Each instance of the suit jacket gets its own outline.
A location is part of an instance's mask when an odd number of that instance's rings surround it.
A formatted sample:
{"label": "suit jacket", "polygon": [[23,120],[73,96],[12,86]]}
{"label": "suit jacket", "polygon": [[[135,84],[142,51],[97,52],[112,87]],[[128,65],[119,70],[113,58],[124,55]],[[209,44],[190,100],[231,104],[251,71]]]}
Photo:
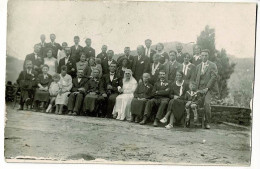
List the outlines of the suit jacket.
{"label": "suit jacket", "polygon": [[95,58],[95,49],[91,48],[93,47],[87,47],[86,45],[83,49],[84,54],[85,54],[87,59],[91,58],[91,57]]}
{"label": "suit jacket", "polygon": [[[153,55],[156,54],[156,51],[152,49],[150,49],[150,56],[148,56],[146,55],[146,51],[145,52],[145,54],[150,60],[150,63],[153,63]],[[146,50],[146,47],[145,49]]]}
{"label": "suit jacket", "polygon": [[184,61],[184,55],[181,51],[181,53],[177,53],[177,57],[176,58],[177,62],[181,63],[181,65]]}
{"label": "suit jacket", "polygon": [[[73,78],[77,77],[76,76],[77,71],[76,64],[75,60],[70,56],[68,61],[66,65],[67,67],[67,74],[68,74]],[[64,64],[65,66],[65,58],[63,58],[59,61],[58,70],[57,68],[57,73],[61,73],[61,68]]]}
{"label": "suit jacket", "polygon": [[89,78],[91,75],[92,71],[90,67],[91,66],[86,65],[85,69],[83,71],[84,77]]}
{"label": "suit jacket", "polygon": [[76,78],[73,78],[72,83],[72,87],[71,92],[77,92],[79,88],[80,88],[84,87],[88,80],[88,79],[83,77],[79,83],[78,81],[78,77],[74,77]]}
{"label": "suit jacket", "polygon": [[57,59],[58,50],[62,50],[62,48],[60,44],[55,42],[54,41],[54,45],[50,42],[51,43],[47,43],[47,48],[51,48],[53,52],[53,57]]}
{"label": "suit jacket", "polygon": [[164,85],[163,83],[162,85],[160,80],[155,83],[152,91],[153,97],[158,99],[161,98],[169,98],[170,88],[170,83],[166,80],[164,81]]}
{"label": "suit jacket", "polygon": [[[109,67],[108,58],[104,59],[101,63],[102,69],[102,73],[104,74],[108,74],[109,72]],[[113,58],[111,63],[117,63]]]}
{"label": "suit jacket", "polygon": [[149,83],[148,82],[145,86],[144,83],[145,82],[142,82],[138,83],[138,85],[134,93],[134,97],[137,98],[141,98],[150,99],[152,96],[153,85],[152,85]]}
{"label": "suit jacket", "polygon": [[40,54],[43,58],[47,56],[46,55],[47,51],[46,52],[47,47],[47,43],[45,41],[42,45],[41,41],[40,43],[37,44],[41,46],[40,53],[39,51]]}
{"label": "suit jacket", "polygon": [[119,59],[118,57],[117,62],[119,67],[122,66],[122,59],[127,58],[128,60],[127,68],[132,70],[134,60],[134,56],[130,55],[128,57],[125,55],[121,55],[123,56],[119,56]]}
{"label": "suit jacket", "polygon": [[210,61],[208,61],[208,63],[203,74],[202,69],[202,63],[199,64],[196,68],[196,72],[195,79],[198,86],[198,89],[203,89],[208,88],[211,93],[213,94],[213,92],[216,93],[218,93],[218,84],[217,86],[218,70],[216,64]]}
{"label": "suit jacket", "polygon": [[165,65],[166,77],[166,79],[172,82],[175,81],[176,73],[177,71],[181,70],[181,64],[178,62],[176,61],[172,64],[171,62],[167,62]]}
{"label": "suit jacket", "polygon": [[92,76],[86,83],[84,86],[85,90],[85,94],[87,94],[91,92],[95,92],[97,95],[101,95],[101,94],[105,93],[103,84],[101,79],[99,78],[95,80]]}
{"label": "suit jacket", "polygon": [[101,61],[107,58],[107,53],[102,53],[102,52],[98,54],[97,57],[98,58],[102,59],[101,60]]}
{"label": "suit jacket", "polygon": [[79,45],[78,46],[77,50],[74,44],[71,48],[71,57],[77,62],[81,61],[80,60],[80,56],[83,51],[83,47]]}
{"label": "suit jacket", "polygon": [[141,56],[140,60],[138,60],[138,56],[136,56],[135,55],[132,69],[133,73],[133,76],[136,80],[137,81],[142,78],[143,73],[149,73],[150,65],[150,59],[146,56]]}
{"label": "suit jacket", "polygon": [[159,65],[155,71],[155,73],[156,74],[152,75],[152,69],[153,63],[150,64],[151,75],[151,79],[150,80],[151,84],[153,84],[157,81],[158,81],[159,77],[159,73],[161,69],[162,70],[165,68],[163,64],[159,63]]}
{"label": "suit jacket", "polygon": [[202,61],[201,57],[200,59],[199,57],[196,61],[195,58],[194,56],[193,56],[190,62],[196,66],[200,64]]}
{"label": "suit jacket", "polygon": [[[118,91],[118,86],[122,87],[123,85],[122,78],[117,76],[115,72],[114,77],[111,82],[110,77],[110,73],[107,74],[103,75],[102,79],[103,83],[103,86],[105,91],[108,95],[116,93],[120,93]],[[110,85],[112,86],[112,89],[107,89],[107,86]]]}
{"label": "suit jacket", "polygon": [[[188,67],[186,75],[184,73],[184,79],[188,84],[189,82],[190,81],[194,81],[195,80],[196,66],[195,65],[190,63]],[[182,72],[183,70],[183,66],[185,65],[181,64],[180,69]]]}
{"label": "suit jacket", "polygon": [[24,71],[21,71],[18,77],[17,82],[17,83],[21,89],[26,90],[30,90],[36,87],[37,85],[37,79],[38,75],[36,71],[34,70],[31,71],[31,74],[29,74],[28,75],[27,70],[22,70]]}
{"label": "suit jacket", "polygon": [[37,59],[34,53],[33,53],[26,55],[26,56],[23,67],[24,71],[25,69],[25,64],[26,60],[31,60],[33,65],[37,66],[39,68],[33,69],[39,74],[41,73],[41,69],[40,66],[44,63],[44,59],[43,59],[42,55],[38,54],[37,57]]}

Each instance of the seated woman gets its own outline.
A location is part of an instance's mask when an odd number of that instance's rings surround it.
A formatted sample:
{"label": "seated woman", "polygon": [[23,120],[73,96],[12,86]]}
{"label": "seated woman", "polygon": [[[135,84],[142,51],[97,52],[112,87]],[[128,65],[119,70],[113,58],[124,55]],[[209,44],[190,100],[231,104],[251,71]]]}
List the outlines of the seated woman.
{"label": "seated woman", "polygon": [[47,49],[47,54],[46,52],[47,57],[44,58],[44,63],[46,66],[47,64],[49,68],[49,72],[48,72],[51,76],[55,74],[57,71],[58,64],[57,59],[53,57],[53,52],[51,48]]}
{"label": "seated woman", "polygon": [[119,77],[123,78],[124,76],[125,70],[129,68],[126,67],[129,65],[129,60],[126,58],[122,58],[120,61],[121,64],[118,68],[116,72],[117,76],[118,77]]}
{"label": "seated woman", "polygon": [[188,90],[188,86],[186,82],[182,79],[184,78],[183,72],[179,71],[177,71],[176,74],[176,81],[173,83],[172,84],[170,88],[170,96],[171,100],[169,102],[167,110],[167,113],[164,118],[159,121],[162,123],[166,123],[169,117],[170,117],[170,121],[168,125],[164,126],[168,129],[173,128],[173,124],[176,122],[178,123],[182,120],[183,120],[185,113],[185,105],[186,101],[184,100],[184,96],[187,90]]}
{"label": "seated woman", "polygon": [[143,117],[143,113],[145,108],[146,103],[152,96],[152,94],[153,86],[149,83],[150,75],[149,73],[144,73],[143,75],[143,79],[138,85],[134,93],[134,97],[131,104],[131,122],[135,122],[138,123],[140,122],[140,118]]}
{"label": "seated woman", "polygon": [[[98,116],[99,114],[99,108],[100,108],[103,101],[104,101],[104,97],[108,97],[107,96],[104,90],[102,81],[101,80],[99,77],[99,75],[100,73],[98,69],[93,69],[92,71],[92,75],[93,75],[86,83],[84,86],[86,95],[84,99],[82,111],[87,115]],[[90,60],[92,59],[91,57]]]}
{"label": "seated woman", "polygon": [[68,74],[67,73],[67,66],[63,65],[61,68],[60,81],[59,80],[60,86],[60,88],[57,96],[55,101],[56,107],[55,115],[56,114],[62,115],[64,105],[67,105],[68,101],[68,96],[72,87],[72,77]]}
{"label": "seated woman", "polygon": [[46,113],[51,113],[52,111],[52,107],[55,103],[56,97],[58,94],[60,89],[60,85],[59,83],[60,79],[60,75],[56,73],[56,75],[55,73],[52,77],[53,81],[50,85],[49,90],[50,98],[50,102],[48,108],[46,109]]}
{"label": "seated woman", "polygon": [[76,63],[76,66],[77,70],[84,70],[86,67],[88,63],[87,64],[86,57],[86,56],[83,52],[80,57],[80,61]]}
{"label": "seated woman", "polygon": [[119,92],[123,94],[121,94],[117,96],[115,105],[113,111],[113,117],[119,120],[130,120],[130,109],[132,100],[134,97],[134,95],[133,94],[137,86],[137,82],[136,81],[132,75],[132,71],[130,69],[126,69],[125,72],[123,80],[123,86],[121,89],[119,86]]}
{"label": "seated woman", "polygon": [[37,83],[38,87],[36,90],[34,98],[34,109],[35,111],[39,111],[39,103],[42,102],[43,104],[43,106],[41,107],[45,108],[46,104],[49,100],[49,92],[48,92],[50,84],[51,84],[52,80],[52,77],[49,73],[48,75],[49,66],[45,64],[42,67],[42,74],[39,75],[37,79]]}

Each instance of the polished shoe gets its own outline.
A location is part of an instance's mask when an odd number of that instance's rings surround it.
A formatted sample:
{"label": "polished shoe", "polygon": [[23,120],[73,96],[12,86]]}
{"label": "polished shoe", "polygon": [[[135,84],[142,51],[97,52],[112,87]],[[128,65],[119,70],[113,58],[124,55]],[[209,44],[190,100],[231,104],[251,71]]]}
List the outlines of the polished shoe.
{"label": "polished shoe", "polygon": [[162,123],[166,123],[167,121],[167,119],[165,117],[161,119],[160,122]]}
{"label": "polished shoe", "polygon": [[155,119],[154,123],[153,124],[154,127],[157,127],[158,125],[158,119]]}
{"label": "polished shoe", "polygon": [[170,129],[174,127],[173,126],[172,124],[169,124],[165,126],[166,129]]}
{"label": "polished shoe", "polygon": [[135,119],[135,123],[139,123],[140,121],[139,117],[136,117]]}
{"label": "polished shoe", "polygon": [[205,129],[210,129],[210,125],[208,124],[206,124],[205,127]]}
{"label": "polished shoe", "polygon": [[146,124],[147,118],[145,115],[143,119],[139,124],[142,125]]}

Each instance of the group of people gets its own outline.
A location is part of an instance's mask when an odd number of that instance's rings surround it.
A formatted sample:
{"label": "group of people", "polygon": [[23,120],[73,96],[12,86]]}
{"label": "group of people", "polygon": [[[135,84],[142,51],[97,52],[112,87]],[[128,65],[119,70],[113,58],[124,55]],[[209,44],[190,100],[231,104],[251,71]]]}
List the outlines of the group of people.
{"label": "group of people", "polygon": [[34,52],[26,56],[24,63],[24,70],[22,70],[17,80],[21,93],[19,110],[26,110],[42,111],[47,113],[66,114],[76,116],[80,115],[95,116],[111,118],[139,123],[144,126],[151,119],[155,127],[163,123],[167,129],[173,128],[174,124],[184,124],[184,126],[189,127],[191,122],[195,125],[202,125],[199,121],[200,109],[204,110],[202,114],[202,120],[205,121],[203,128],[210,129],[209,125],[211,113],[210,104],[212,93],[217,91],[216,81],[218,72],[216,64],[208,60],[210,52],[206,49],[201,50],[199,46],[195,45],[195,55],[193,56],[188,53],[182,53],[182,46],[180,43],[176,45],[176,49],[169,52],[164,51],[164,44],[158,43],[155,50],[151,49],[152,41],[149,39],[145,40],[145,48],[142,44],[137,47],[137,56],[131,56],[130,47],[124,47],[124,54],[115,59],[113,50],[107,50],[107,46],[103,45],[100,52],[96,57],[96,52],[91,46],[91,39],[87,38],[85,47],[79,46],[80,38],[77,36],[74,37],[74,45],[69,47],[65,41],[61,45],[55,42],[56,37],[55,34],[51,34],[49,43],[45,43],[45,35],[41,35],[39,44],[34,45]]}

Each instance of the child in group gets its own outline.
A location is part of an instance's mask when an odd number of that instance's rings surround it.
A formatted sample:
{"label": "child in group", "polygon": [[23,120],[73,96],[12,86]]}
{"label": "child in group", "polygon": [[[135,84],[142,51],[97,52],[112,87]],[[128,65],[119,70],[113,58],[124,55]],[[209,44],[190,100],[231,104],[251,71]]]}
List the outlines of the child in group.
{"label": "child in group", "polygon": [[186,92],[184,97],[187,102],[186,103],[185,107],[186,113],[185,125],[187,128],[190,124],[190,110],[192,110],[194,115],[194,126],[199,125],[198,118],[198,108],[202,103],[202,95],[197,89],[197,84],[193,81],[192,80],[189,84],[189,90]]}
{"label": "child in group", "polygon": [[60,85],[59,83],[60,79],[60,75],[56,73],[56,75],[55,73],[52,77],[53,81],[50,86],[49,88],[50,98],[50,102],[48,108],[46,109],[46,113],[51,113],[52,111],[52,107],[55,103],[56,96],[57,96],[60,89]]}
{"label": "child in group", "polygon": [[88,64],[86,56],[83,52],[80,57],[80,61],[76,63],[76,66],[77,70],[84,70]]}

